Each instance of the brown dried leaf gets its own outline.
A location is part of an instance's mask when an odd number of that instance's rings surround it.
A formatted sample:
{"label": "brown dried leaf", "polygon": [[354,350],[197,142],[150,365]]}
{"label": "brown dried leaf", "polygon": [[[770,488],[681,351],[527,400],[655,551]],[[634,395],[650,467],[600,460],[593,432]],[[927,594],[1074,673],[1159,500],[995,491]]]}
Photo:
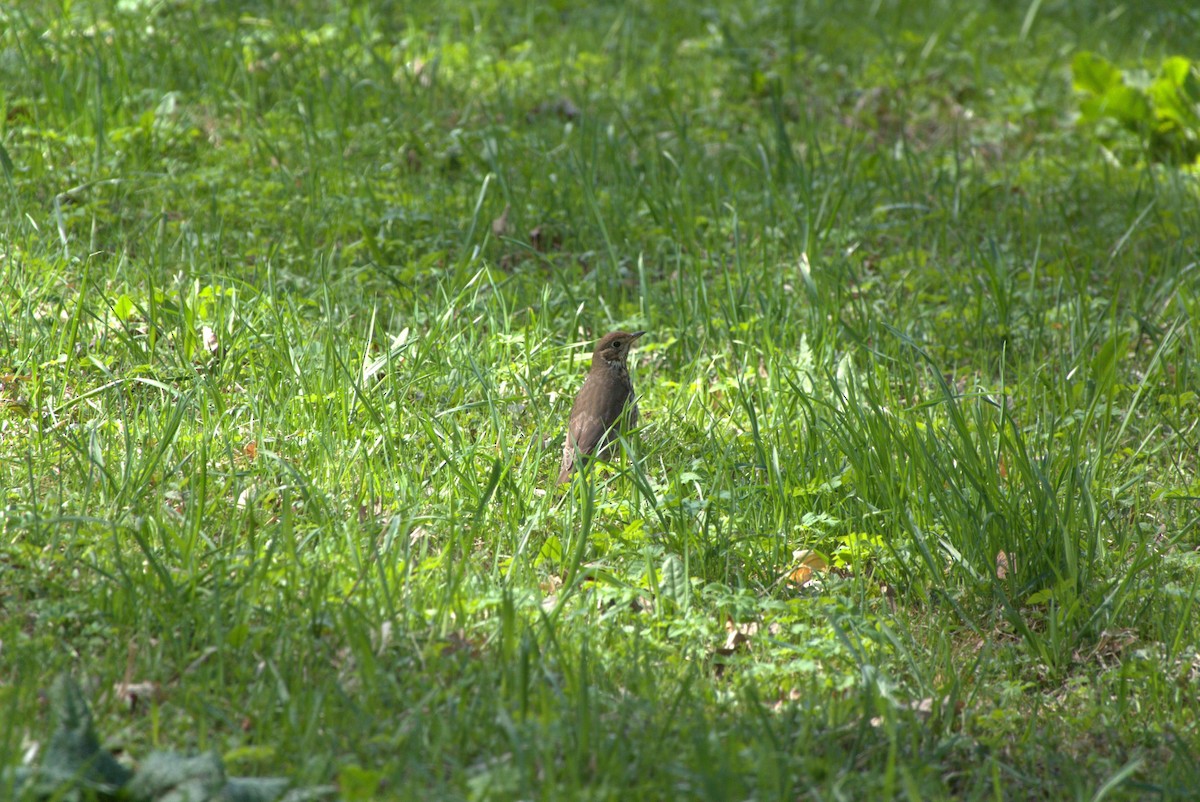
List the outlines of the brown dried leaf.
{"label": "brown dried leaf", "polygon": [[29,412],[30,407],[27,399],[24,394],[19,391],[19,382],[27,382],[32,378],[27,375],[7,374],[0,377],[0,406],[11,408],[25,414]]}
{"label": "brown dried leaf", "polygon": [[256,489],[255,485],[252,484],[245,487],[240,493],[235,503],[235,507],[240,510],[244,510],[249,507],[255,495]]}
{"label": "brown dried leaf", "polygon": [[996,576],[998,580],[1005,580],[1010,569],[1010,561],[1008,555],[1003,551],[999,551],[996,556]]}
{"label": "brown dried leaf", "polygon": [[1089,662],[1094,660],[1100,664],[1106,666],[1113,662],[1118,662],[1127,649],[1138,642],[1138,637],[1135,630],[1127,628],[1121,628],[1113,630],[1105,630],[1100,633],[1099,639],[1093,648],[1086,653],[1077,650],[1072,654],[1076,662]]}
{"label": "brown dried leaf", "polygon": [[[931,697],[926,697],[921,699],[899,704],[897,708],[913,712],[920,721],[926,721],[932,717],[935,711],[935,700]],[[961,713],[964,708],[963,701],[956,701],[951,711],[950,696],[943,696],[937,708],[938,712],[945,716],[948,712]],[[883,723],[882,717],[872,717],[870,722],[873,727],[880,727]]]}
{"label": "brown dried leaf", "polygon": [[582,112],[574,102],[565,96],[556,100],[538,104],[527,116],[529,120],[545,114],[554,114],[567,121],[573,121],[579,118]]}
{"label": "brown dried leaf", "polygon": [[558,250],[561,243],[560,238],[549,228],[543,225],[537,225],[529,233],[529,241],[531,246],[540,253]]}
{"label": "brown dried leaf", "polygon": [[220,357],[221,346],[215,333],[211,327],[204,325],[201,330],[202,341],[205,349],[214,357]]}
{"label": "brown dried leaf", "polygon": [[569,98],[564,97],[559,102],[556,110],[561,117],[572,120],[579,118],[582,112]]}
{"label": "brown dried leaf", "polygon": [[423,88],[427,88],[431,86],[433,81],[433,70],[423,59],[415,58],[406,65],[409,74],[416,79],[418,84]]}
{"label": "brown dried leaf", "polygon": [[771,705],[771,709],[776,713],[791,707],[803,698],[801,691],[797,688],[791,688],[786,695],[782,695]]}
{"label": "brown dried leaf", "polygon": [[376,654],[382,654],[391,644],[393,639],[394,627],[392,621],[384,621],[373,639]]}
{"label": "brown dried leaf", "polygon": [[888,605],[890,612],[894,615],[896,612],[896,593],[895,589],[892,585],[885,583],[881,583],[880,588],[881,593],[884,597]]}
{"label": "brown dried leaf", "polygon": [[630,611],[636,613],[649,613],[654,611],[654,604],[652,599],[646,596],[638,594],[630,602]]}
{"label": "brown dried leaf", "polygon": [[749,643],[752,637],[757,634],[760,627],[758,622],[751,622],[744,624],[736,624],[731,618],[727,618],[725,626],[726,632],[726,638],[724,644],[716,649],[716,653],[725,656],[732,655],[743,646]]}
{"label": "brown dried leaf", "polygon": [[136,712],[142,702],[159,703],[166,697],[159,682],[147,681],[142,682],[125,682],[117,683],[114,687],[114,691],[117,697],[125,703],[131,713]]}
{"label": "brown dried leaf", "polygon": [[463,653],[474,660],[481,656],[479,640],[468,637],[463,630],[456,630],[448,635],[443,641],[439,651],[441,656],[448,656]]}
{"label": "brown dried leaf", "polygon": [[491,229],[493,237],[500,238],[506,236],[510,230],[508,219],[511,208],[509,204],[506,204],[501,214],[491,221]]}
{"label": "brown dried leaf", "polygon": [[793,558],[796,562],[796,567],[791,570],[788,575],[788,581],[800,587],[808,585],[813,579],[815,573],[825,572],[828,568],[828,564],[824,557],[818,553],[807,549],[800,549],[793,552]]}

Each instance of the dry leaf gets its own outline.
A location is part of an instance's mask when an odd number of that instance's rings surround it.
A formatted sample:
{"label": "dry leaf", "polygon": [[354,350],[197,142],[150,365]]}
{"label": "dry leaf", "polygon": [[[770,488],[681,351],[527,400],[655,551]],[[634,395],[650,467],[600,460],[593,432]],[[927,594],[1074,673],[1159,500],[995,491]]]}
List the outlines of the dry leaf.
{"label": "dry leaf", "polygon": [[581,114],[580,110],[569,98],[563,97],[558,102],[555,109],[558,114],[562,117],[570,120],[577,119]]}
{"label": "dry leaf", "polygon": [[797,561],[800,565],[804,565],[816,571],[823,571],[827,569],[828,563],[820,553],[805,549],[800,549],[793,552],[793,559]]}
{"label": "dry leaf", "polygon": [[464,653],[469,657],[476,659],[480,657],[480,649],[477,641],[468,637],[463,630],[458,630],[451,633],[445,638],[439,651],[441,656],[447,656]]}
{"label": "dry leaf", "polygon": [[636,613],[646,613],[653,612],[654,606],[652,598],[638,594],[630,602],[630,611]]}
{"label": "dry leaf", "polygon": [[801,565],[790,572],[788,576],[789,581],[801,587],[805,586],[811,581],[813,572],[809,566]]}
{"label": "dry leaf", "polygon": [[[917,700],[898,704],[897,708],[901,710],[907,710],[915,714],[918,719],[925,721],[931,718],[935,710],[935,702],[931,696]],[[945,715],[951,706],[949,696],[943,696],[940,702],[940,713]],[[956,701],[951,712],[960,714],[964,707],[963,701]],[[870,722],[873,727],[880,727],[883,723],[882,717],[872,717]]]}
{"label": "dry leaf", "polygon": [[114,690],[118,698],[125,702],[130,712],[137,712],[138,705],[142,702],[159,703],[166,697],[159,683],[150,681],[144,682],[123,682],[115,685]]}
{"label": "dry leaf", "polygon": [[410,75],[417,79],[417,83],[423,88],[427,88],[432,85],[432,70],[423,59],[417,58],[407,64],[407,69]]}
{"label": "dry leaf", "polygon": [[562,97],[557,100],[541,103],[534,107],[532,111],[527,115],[527,119],[531,120],[536,117],[547,113],[554,114],[565,120],[570,121],[578,119],[581,115],[581,111],[570,98]]}
{"label": "dry leaf", "polygon": [[890,612],[894,615],[896,612],[896,593],[895,589],[892,585],[885,583],[881,583],[880,588],[881,593],[884,597],[888,605]]}
{"label": "dry leaf", "polygon": [[202,337],[202,341],[205,348],[213,357],[219,357],[221,348],[216,335],[212,328],[206,325],[202,327],[201,333]]}
{"label": "dry leaf", "polygon": [[725,656],[732,655],[741,647],[747,644],[753,636],[757,634],[760,626],[756,621],[744,624],[736,624],[731,618],[727,618],[725,626],[726,632],[726,638],[723,646],[716,649],[716,653]]}
{"label": "dry leaf", "polygon": [[1094,647],[1086,654],[1078,650],[1073,653],[1073,659],[1077,662],[1088,662],[1094,660],[1103,666],[1107,666],[1112,662],[1119,661],[1125,651],[1139,641],[1135,630],[1127,628],[1121,628],[1114,630],[1105,630],[1101,632],[1098,640]]}
{"label": "dry leaf", "polygon": [[240,510],[244,510],[248,508],[254,496],[256,487],[252,484],[244,488],[239,495],[235,503],[236,508]]}
{"label": "dry leaf", "polygon": [[405,150],[405,159],[408,169],[412,172],[419,172],[422,166],[421,158],[416,149],[410,147]]}
{"label": "dry leaf", "polygon": [[789,708],[798,702],[802,699],[802,692],[797,688],[793,688],[785,695],[783,695],[772,704],[771,708],[775,713]]}
{"label": "dry leaf", "polygon": [[391,644],[393,637],[393,625],[391,621],[384,621],[381,625],[375,638],[375,653],[378,655],[382,654]]}
{"label": "dry leaf", "polygon": [[531,230],[528,235],[530,244],[535,250],[541,253],[557,250],[560,244],[560,238],[553,233],[553,231],[542,225],[538,225]]}
{"label": "dry leaf", "polygon": [[491,226],[491,230],[494,237],[499,238],[506,236],[510,230],[508,219],[511,208],[509,204],[506,204],[501,214],[492,221]]}
{"label": "dry leaf", "polygon": [[813,579],[815,573],[827,571],[828,564],[824,557],[818,553],[807,549],[800,549],[793,552],[793,558],[796,562],[796,567],[791,570],[788,575],[788,581],[801,587],[808,585]]}
{"label": "dry leaf", "polygon": [[19,391],[18,382],[28,382],[31,377],[27,375],[7,374],[0,377],[0,406],[11,408],[23,413],[28,413],[29,407],[27,399]]}

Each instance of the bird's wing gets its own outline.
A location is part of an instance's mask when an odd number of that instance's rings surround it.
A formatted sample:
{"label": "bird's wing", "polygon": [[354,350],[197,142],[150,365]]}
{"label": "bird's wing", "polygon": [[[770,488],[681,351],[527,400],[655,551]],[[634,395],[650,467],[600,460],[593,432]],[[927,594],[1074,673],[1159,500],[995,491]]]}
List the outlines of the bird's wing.
{"label": "bird's wing", "polygon": [[602,417],[598,415],[583,412],[571,418],[569,428],[573,442],[574,449],[586,454],[593,453],[607,431],[608,427]]}
{"label": "bird's wing", "polygon": [[[594,454],[600,445],[610,445],[615,435],[607,437],[610,428],[619,420],[626,403],[632,399],[628,392],[620,393],[618,397],[604,398],[605,389],[611,390],[611,385],[596,381],[593,376],[589,376],[578,394],[569,417],[559,478],[560,483],[568,480],[574,466],[576,453]],[[636,406],[631,413],[635,422],[637,417]]]}
{"label": "bird's wing", "polygon": [[559,478],[560,483],[568,479],[575,463],[576,453],[589,454],[593,453],[607,430],[603,419],[597,415],[578,411],[569,419],[567,436],[565,442]]}

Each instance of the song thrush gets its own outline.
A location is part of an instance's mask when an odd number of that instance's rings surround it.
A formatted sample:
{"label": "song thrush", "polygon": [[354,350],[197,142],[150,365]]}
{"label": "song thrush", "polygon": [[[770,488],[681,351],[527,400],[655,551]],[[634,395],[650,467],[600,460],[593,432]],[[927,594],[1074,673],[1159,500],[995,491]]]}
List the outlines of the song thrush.
{"label": "song thrush", "polygon": [[578,455],[594,455],[598,449],[609,451],[619,432],[637,427],[638,410],[627,366],[627,358],[634,342],[646,332],[640,331],[631,333],[616,331],[604,336],[596,345],[589,372],[576,397],[570,412],[558,483],[568,482]]}

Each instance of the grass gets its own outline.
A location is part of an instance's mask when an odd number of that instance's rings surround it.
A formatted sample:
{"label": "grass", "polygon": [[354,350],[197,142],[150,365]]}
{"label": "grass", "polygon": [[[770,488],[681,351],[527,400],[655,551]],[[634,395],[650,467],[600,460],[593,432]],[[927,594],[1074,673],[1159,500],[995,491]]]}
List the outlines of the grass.
{"label": "grass", "polygon": [[[40,695],[60,671],[80,676],[106,742],[133,761],[155,749],[216,750],[232,774],[289,776],[300,788],[335,783],[341,798],[1187,798],[1200,780],[1197,686],[1197,418],[1200,221],[1195,169],[1118,159],[1076,117],[1070,59],[1088,49],[1130,70],[1188,50],[1198,14],[1173,2],[1098,9],[1087,4],[799,3],[456,4],[441,12],[359,3],[26,3],[0,12],[0,490],[0,764],[12,766],[49,732]],[[644,423],[624,459],[561,491],[552,485],[567,411],[595,338],[613,328],[648,328],[633,365]]]}

